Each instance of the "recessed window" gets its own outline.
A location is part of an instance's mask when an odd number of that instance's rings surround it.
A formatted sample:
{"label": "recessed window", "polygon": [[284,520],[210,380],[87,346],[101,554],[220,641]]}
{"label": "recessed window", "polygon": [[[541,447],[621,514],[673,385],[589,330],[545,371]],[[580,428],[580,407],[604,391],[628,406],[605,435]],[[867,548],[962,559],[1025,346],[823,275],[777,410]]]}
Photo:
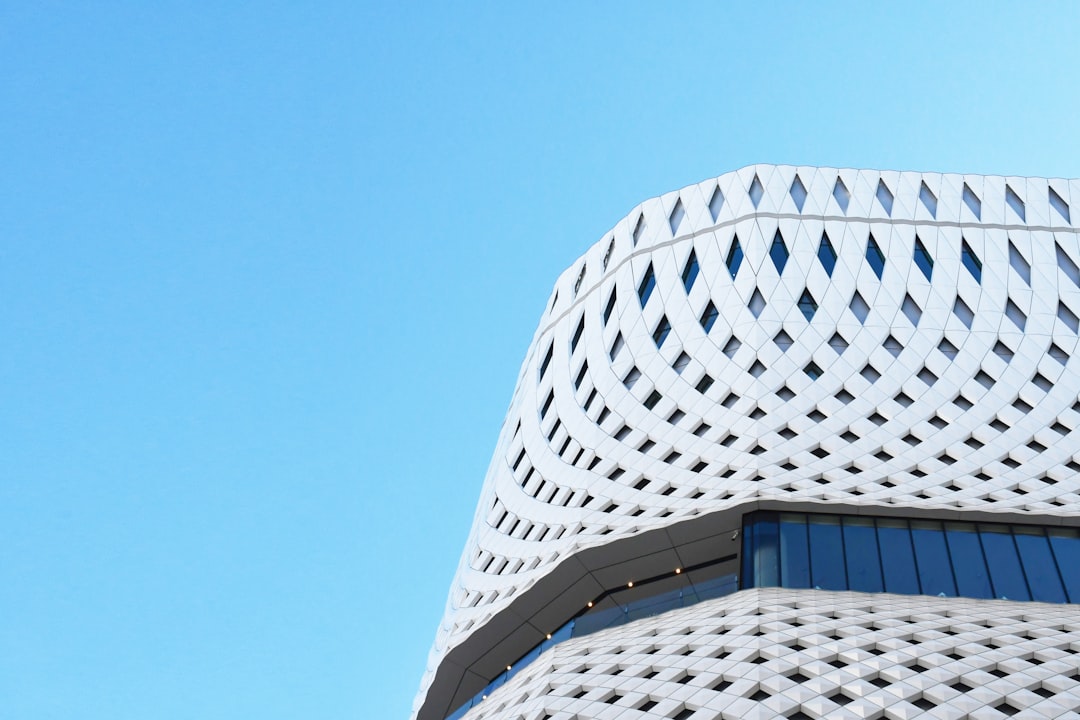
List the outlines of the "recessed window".
{"label": "recessed window", "polygon": [[923,180],[920,185],[919,198],[931,215],[931,216],[936,218],[937,202],[937,198]]}
{"label": "recessed window", "polygon": [[837,259],[837,254],[827,234],[823,232],[820,242],[817,255],[820,263],[831,278]]}
{"label": "recessed window", "polygon": [[812,319],[818,308],[818,304],[808,290],[804,290],[804,292],[799,299],[798,304],[800,310],[808,322]]}
{"label": "recessed window", "polygon": [[974,316],[973,312],[961,298],[957,296],[953,309],[953,313],[964,325],[970,329],[972,325]]}
{"label": "recessed window", "polygon": [[770,250],[770,257],[777,270],[778,274],[782,274],[789,256],[789,253],[783,238],[779,230],[777,230],[774,237]]}
{"label": "recessed window", "polygon": [[638,287],[638,293],[641,306],[644,308],[655,286],[655,277],[652,263],[650,263]]}
{"label": "recessed window", "polygon": [[902,304],[902,311],[913,326],[917,326],[921,317],[922,312],[921,309],[909,295],[905,294],[904,300]]}
{"label": "recessed window", "polygon": [[698,392],[704,394],[711,387],[714,382],[713,378],[706,373],[699,381],[695,387]]}
{"label": "recessed window", "polygon": [[842,180],[838,177],[834,185],[833,192],[833,196],[842,212],[846,214],[850,199],[850,193]]}
{"label": "recessed window", "polygon": [[885,265],[885,256],[871,233],[868,238],[866,253],[866,259],[877,277],[881,279]]}
{"label": "recessed window", "polygon": [[884,342],[883,345],[895,358],[902,352],[903,348],[899,340],[892,335],[889,335]]}
{"label": "recessed window", "polygon": [[743,251],[737,235],[734,235],[726,260],[726,265],[732,278],[734,280],[736,276],[743,259]]}
{"label": "recessed window", "polygon": [[623,383],[627,389],[632,389],[641,376],[641,373],[635,365],[630,370],[624,378]]}
{"label": "recessed window", "polygon": [[1026,222],[1026,217],[1025,204],[1016,192],[1007,183],[1005,196],[1007,203],[1022,221]]}
{"label": "recessed window", "polygon": [[793,344],[793,339],[785,331],[781,330],[773,339],[773,341],[782,352],[786,352]]}
{"label": "recessed window", "polygon": [[686,293],[689,293],[699,273],[699,265],[695,250],[691,248],[691,251],[684,266],[682,274],[682,279]]}
{"label": "recessed window", "polygon": [[998,340],[993,349],[994,354],[1001,358],[1004,362],[1009,363],[1014,356],[1014,351],[1002,342]]}
{"label": "recessed window", "polygon": [[710,299],[699,321],[703,329],[707,333],[710,331],[718,316],[718,311],[713,302]]}
{"label": "recessed window", "polygon": [[554,346],[552,343],[548,348],[540,367],[539,374],[539,378],[542,380],[553,358]]}
{"label": "recessed window", "polygon": [[669,216],[669,225],[673,236],[676,233],[685,216],[685,210],[680,197],[676,202]]}
{"label": "recessed window", "polygon": [[732,358],[740,348],[742,343],[734,336],[732,336],[725,345],[722,351],[727,357]]}
{"label": "recessed window", "polygon": [[892,193],[882,180],[879,179],[879,181],[876,192],[876,197],[879,202],[888,215],[891,216],[894,198]]}
{"label": "recessed window", "polygon": [[579,343],[585,328],[585,318],[583,314],[580,320],[571,341],[571,352],[574,351]]}
{"label": "recessed window", "polygon": [[822,374],[821,368],[813,362],[811,362],[803,368],[803,372],[812,380],[818,379]]}
{"label": "recessed window", "polygon": [[757,208],[763,196],[763,186],[756,173],[749,188],[748,193],[754,207]]}
{"label": "recessed window", "polygon": [[1067,306],[1063,302],[1059,301],[1057,311],[1057,317],[1068,327],[1075,333],[1080,332],[1080,320],[1074,312]]}
{"label": "recessed window", "polygon": [[1006,315],[1020,330],[1024,330],[1026,323],[1026,316],[1014,302],[1009,298],[1006,305]]}
{"label": "recessed window", "polygon": [[954,360],[958,353],[958,348],[951,342],[947,338],[943,338],[938,346],[939,351],[943,353],[950,360]]}
{"label": "recessed window", "polygon": [[632,242],[634,246],[636,246],[642,235],[646,226],[643,213],[639,214],[639,215],[632,234]]}
{"label": "recessed window", "polygon": [[760,316],[767,304],[759,289],[755,289],[748,305],[749,310],[754,316],[756,318]]}
{"label": "recessed window", "polygon": [[980,200],[965,182],[963,185],[962,197],[963,201],[971,211],[977,219],[981,219],[981,202]]}
{"label": "recessed window", "polygon": [[965,240],[962,239],[961,256],[962,261],[965,267],[977,281],[981,284],[981,280],[982,262],[974,252]]}
{"label": "recessed window", "polygon": [[1077,265],[1063,249],[1059,244],[1055,243],[1056,255],[1058,266],[1074,284],[1080,287],[1080,269]]}
{"label": "recessed window", "polygon": [[603,322],[606,326],[611,316],[616,305],[617,296],[616,292],[616,288],[613,288],[606,305],[603,315]]}
{"label": "recessed window", "polygon": [[1008,244],[1009,248],[1009,260],[1011,266],[1024,281],[1027,285],[1031,286],[1031,270],[1030,265],[1026,259],[1010,240]]}
{"label": "recessed window", "polygon": [[573,291],[575,298],[578,293],[585,277],[587,269],[587,265],[583,264],[575,283]]}
{"label": "recessed window", "polygon": [[662,316],[655,329],[652,336],[657,348],[660,349],[670,332],[671,326],[666,316]]}
{"label": "recessed window", "polygon": [[673,369],[679,374],[681,374],[689,364],[691,359],[690,356],[685,352],[681,352],[673,365]]}
{"label": "recessed window", "polygon": [[847,348],[849,344],[839,333],[835,333],[830,339],[829,342],[830,347],[839,355],[843,353]]}
{"label": "recessed window", "polygon": [[916,235],[914,247],[914,259],[916,264],[925,276],[927,280],[931,280],[934,264],[933,259],[920,239]]}
{"label": "recessed window", "polygon": [[586,360],[582,365],[574,381],[575,390],[579,389],[587,374],[588,368],[588,363]]}
{"label": "recessed window", "polygon": [[1067,203],[1062,198],[1052,187],[1048,188],[1049,202],[1052,207],[1068,222],[1071,223],[1071,219],[1069,207]]}
{"label": "recessed window", "polygon": [[609,353],[609,357],[613,362],[620,352],[624,345],[624,340],[621,332],[616,335]]}
{"label": "recessed window", "polygon": [[806,189],[798,175],[796,175],[789,191],[789,193],[793,200],[798,210],[801,212],[807,197],[807,193]]}
{"label": "recessed window", "polygon": [[751,366],[748,371],[754,378],[758,378],[766,371],[766,367],[760,360],[756,360]]}
{"label": "recessed window", "polygon": [[709,201],[709,209],[712,220],[715,222],[719,215],[724,203],[724,196],[718,185],[714,190]]}
{"label": "recessed window", "polygon": [[865,324],[870,309],[868,305],[861,295],[856,291],[849,305],[850,310],[854,314],[861,324]]}
{"label": "recessed window", "polygon": [[643,404],[647,409],[652,410],[659,402],[662,398],[659,392],[654,389],[646,399]]}

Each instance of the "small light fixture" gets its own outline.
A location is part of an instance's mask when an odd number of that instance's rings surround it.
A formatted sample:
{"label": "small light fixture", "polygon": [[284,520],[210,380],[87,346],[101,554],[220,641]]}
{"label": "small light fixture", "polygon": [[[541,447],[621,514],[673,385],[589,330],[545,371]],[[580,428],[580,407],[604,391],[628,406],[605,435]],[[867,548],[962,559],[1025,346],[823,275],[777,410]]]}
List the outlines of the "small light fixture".
{"label": "small light fixture", "polygon": [[591,601],[589,601],[587,605],[587,607],[592,608],[593,606],[593,602]]}
{"label": "small light fixture", "polygon": [[512,669],[510,665],[507,665],[506,668],[507,671],[510,671]]}
{"label": "small light fixture", "polygon": [[552,639],[552,635],[551,633],[547,633],[546,635],[546,639],[550,640]]}
{"label": "small light fixture", "polygon": [[676,568],[675,570],[675,574],[681,574],[681,568]]}
{"label": "small light fixture", "polygon": [[632,588],[633,586],[633,581],[629,581],[627,586],[629,587],[627,588]]}

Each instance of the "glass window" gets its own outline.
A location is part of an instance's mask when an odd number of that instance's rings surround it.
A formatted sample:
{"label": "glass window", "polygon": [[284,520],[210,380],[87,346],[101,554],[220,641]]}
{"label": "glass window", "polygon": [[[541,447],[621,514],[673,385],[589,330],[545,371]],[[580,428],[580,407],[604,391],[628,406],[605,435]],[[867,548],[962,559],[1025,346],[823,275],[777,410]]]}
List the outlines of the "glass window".
{"label": "glass window", "polygon": [[810,588],[810,565],[807,535],[806,516],[802,514],[784,513],[780,515],[780,576],[781,586],[787,588]]}
{"label": "glass window", "polygon": [[1054,555],[1070,602],[1080,603],[1080,531],[1070,528],[1049,528],[1048,532],[1049,540]]}
{"label": "glass window", "polygon": [[864,592],[883,592],[882,572],[876,533],[873,519],[855,516],[845,516],[843,520],[843,534],[848,582],[849,589]]}
{"label": "glass window", "polygon": [[885,264],[885,257],[874,237],[870,235],[868,241],[866,251],[866,259],[877,277],[881,280]]}
{"label": "glass window", "polygon": [[736,276],[743,258],[743,252],[737,236],[734,237],[727,256],[726,263],[733,280]]}
{"label": "glass window", "polygon": [[840,520],[837,516],[813,515],[809,517],[808,530],[810,553],[812,587],[829,590],[847,590],[847,580],[844,562],[843,543]]}
{"label": "glass window", "polygon": [[696,252],[692,249],[684,267],[682,274],[682,278],[686,292],[689,293],[699,272],[699,264],[696,256]]}
{"label": "glass window", "polygon": [[902,594],[919,594],[920,588],[910,531],[906,520],[889,518],[877,518],[877,531],[886,592]]}
{"label": "glass window", "polygon": [[644,308],[655,286],[655,277],[652,264],[650,263],[638,287],[638,293],[641,306]]}
{"label": "glass window", "polygon": [[981,282],[981,277],[982,265],[981,261],[970,247],[965,240],[962,240],[962,261],[964,265],[977,282]]}
{"label": "glass window", "polygon": [[774,587],[779,585],[778,569],[779,565],[779,529],[778,517],[776,513],[761,513],[756,521],[755,536],[754,569],[755,583],[756,587]]}
{"label": "glass window", "polygon": [[992,598],[993,596],[985,559],[979,537],[974,525],[970,523],[949,522],[945,524],[946,537],[954,571],[959,596],[977,598]]}
{"label": "glass window", "polygon": [[808,322],[812,319],[818,308],[818,305],[813,297],[808,290],[805,290],[798,302],[798,307]]}
{"label": "glass window", "polygon": [[783,238],[779,230],[776,231],[770,250],[770,256],[775,267],[776,267],[778,274],[782,274],[789,256],[789,253]]}
{"label": "glass window", "polygon": [[744,516],[742,535],[741,564],[741,579],[740,586],[745,589],[755,587],[756,582],[753,559],[756,536],[756,523],[757,513]]}
{"label": "glass window", "polygon": [[941,523],[933,521],[912,521],[911,530],[922,594],[951,597],[957,595]]}
{"label": "glass window", "polygon": [[1013,538],[1007,526],[979,525],[979,532],[986,555],[989,559],[990,574],[995,597],[999,599],[1020,600],[1030,600],[1030,595]]}
{"label": "glass window", "polygon": [[914,259],[916,264],[925,276],[927,280],[931,280],[933,268],[933,259],[924,245],[918,237],[916,237],[914,248]]}
{"label": "glass window", "polygon": [[1018,526],[1013,528],[1014,538],[1033,599],[1037,601],[1061,603],[1066,602],[1066,597],[1056,563],[1044,531],[1040,528]]}
{"label": "glass window", "polygon": [[819,246],[818,253],[818,260],[831,278],[837,259],[837,255],[827,234],[823,233]]}

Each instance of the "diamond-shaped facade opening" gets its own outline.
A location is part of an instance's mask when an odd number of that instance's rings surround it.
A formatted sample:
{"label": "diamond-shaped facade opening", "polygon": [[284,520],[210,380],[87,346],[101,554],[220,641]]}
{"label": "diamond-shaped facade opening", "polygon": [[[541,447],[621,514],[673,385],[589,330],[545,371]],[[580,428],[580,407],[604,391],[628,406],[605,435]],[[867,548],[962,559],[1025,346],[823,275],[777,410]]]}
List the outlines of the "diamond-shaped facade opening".
{"label": "diamond-shaped facade opening", "polygon": [[981,284],[982,274],[982,262],[974,252],[965,240],[962,240],[961,247],[961,256],[962,262],[965,267],[975,279],[975,280]]}
{"label": "diamond-shaped facade opening", "polygon": [[718,310],[712,301],[710,300],[702,314],[699,321],[701,326],[706,333],[710,332],[719,314]]}
{"label": "diamond-shaped facade opening", "polygon": [[602,267],[605,271],[607,269],[614,250],[615,244],[615,238],[611,237],[608,244],[607,249],[603,258]]}
{"label": "diamond-shaped facade opening", "polygon": [[655,276],[652,263],[650,263],[646,270],[638,287],[638,294],[641,306],[644,308],[650,297],[655,286]]}
{"label": "diamond-shaped facade opening", "polygon": [[644,215],[642,212],[638,217],[632,235],[632,242],[634,246],[636,246],[644,232],[645,228],[645,220]]}
{"label": "diamond-shaped facade opening", "polygon": [[914,247],[914,259],[916,264],[927,279],[931,281],[934,263],[933,259],[920,239],[916,236]]}
{"label": "diamond-shaped facade opening", "polygon": [[695,250],[692,248],[685,264],[681,275],[685,290],[688,294],[693,286],[699,272],[699,264]]}
{"label": "diamond-shaped facade opening", "polygon": [[663,345],[671,330],[671,325],[666,316],[662,316],[655,329],[652,336],[658,350],[663,346]]}
{"label": "diamond-shaped facade opening", "polygon": [[849,307],[861,324],[865,324],[870,309],[868,305],[861,295],[856,291],[851,300]]}
{"label": "diamond-shaped facade opening", "polygon": [[842,180],[838,177],[834,185],[832,194],[835,201],[836,201],[842,212],[846,214],[850,200],[850,192]]}
{"label": "diamond-shaped facade opening", "polygon": [[963,201],[972,213],[977,219],[981,219],[981,200],[977,197],[972,189],[965,182],[963,186],[962,197]]}
{"label": "diamond-shaped facade opening", "polygon": [[885,256],[878,244],[872,233],[868,238],[865,256],[868,263],[871,267],[878,279],[882,278],[885,265]]}
{"label": "diamond-shaped facade opening", "polygon": [[883,180],[879,180],[875,195],[877,200],[885,211],[887,215],[891,216],[894,198],[893,194],[885,184]]}
{"label": "diamond-shaped facade opening", "polygon": [[782,274],[789,257],[789,252],[782,236],[778,229],[774,236],[772,244],[770,248],[770,257],[777,270],[778,274]]}
{"label": "diamond-shaped facade opening", "polygon": [[827,274],[831,277],[836,265],[837,255],[835,250],[827,234],[823,232],[819,245],[817,256],[819,261]]}
{"label": "diamond-shaped facade opening", "polygon": [[743,251],[737,235],[735,235],[732,240],[726,259],[726,265],[732,278],[735,279],[743,259]]}
{"label": "diamond-shaped facade opening", "polygon": [[797,208],[801,213],[807,196],[807,191],[798,175],[796,175],[792,183],[789,193]]}
{"label": "diamond-shaped facade opening", "polygon": [[1055,243],[1056,260],[1061,271],[1078,287],[1080,287],[1080,269],[1060,244]]}
{"label": "diamond-shaped facade opening", "polygon": [[763,186],[757,175],[755,175],[748,190],[749,196],[754,207],[757,208],[763,196],[764,192]]}
{"label": "diamond-shaped facade opening", "polygon": [[1026,211],[1025,204],[1016,192],[1008,185],[1006,185],[1006,201],[1009,206],[1022,221],[1026,222]]}
{"label": "diamond-shaped facade opening", "polygon": [[756,288],[748,304],[748,308],[755,318],[760,316],[767,304],[765,299],[759,289]]}
{"label": "diamond-shaped facade opening", "polygon": [[937,204],[937,198],[924,181],[920,183],[919,198],[932,217],[936,218]]}
{"label": "diamond-shaped facade opening", "polygon": [[1010,265],[1013,269],[1023,280],[1027,285],[1031,286],[1031,269],[1030,265],[1026,259],[1010,240],[1008,244]]}
{"label": "diamond-shaped facade opening", "polygon": [[1048,199],[1051,206],[1065,221],[1071,224],[1071,216],[1069,206],[1061,196],[1051,187],[1048,190]]}
{"label": "diamond-shaped facade opening", "polygon": [[818,304],[808,290],[805,289],[798,302],[798,305],[800,310],[808,322],[811,321],[818,309]]}
{"label": "diamond-shaped facade opening", "polygon": [[724,196],[718,185],[713,191],[708,204],[711,218],[715,222],[718,218],[724,203]]}
{"label": "diamond-shaped facade opening", "polygon": [[672,235],[676,234],[685,216],[685,210],[681,198],[678,198],[669,216],[669,224]]}

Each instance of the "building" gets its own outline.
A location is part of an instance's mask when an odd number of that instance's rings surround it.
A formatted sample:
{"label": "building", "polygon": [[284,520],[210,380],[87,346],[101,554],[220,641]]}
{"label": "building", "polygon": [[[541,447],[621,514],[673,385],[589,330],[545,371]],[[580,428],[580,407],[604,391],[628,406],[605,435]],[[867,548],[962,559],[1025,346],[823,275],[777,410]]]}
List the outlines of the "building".
{"label": "building", "polygon": [[600,239],[559,278],[525,359],[415,708],[416,720],[815,718],[916,718],[1080,717],[1080,317],[1080,242],[1073,222],[1080,207],[1080,181],[758,165],[646,201]]}

